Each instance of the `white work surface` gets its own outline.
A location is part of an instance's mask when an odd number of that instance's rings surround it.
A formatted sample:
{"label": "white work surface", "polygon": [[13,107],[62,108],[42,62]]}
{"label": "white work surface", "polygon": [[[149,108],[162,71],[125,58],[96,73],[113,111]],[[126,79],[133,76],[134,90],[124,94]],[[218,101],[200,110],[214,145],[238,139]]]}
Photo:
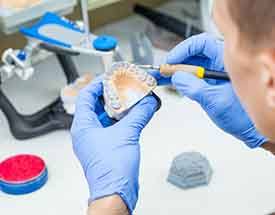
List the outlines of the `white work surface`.
{"label": "white work surface", "polygon": [[[163,103],[161,109],[155,116],[143,133],[140,143],[142,152],[140,183],[140,196],[135,214],[149,215],[153,214],[162,215],[172,214],[189,215],[230,215],[234,214],[251,215],[263,215],[275,208],[275,158],[269,153],[262,150],[250,150],[240,142],[219,130],[208,118],[198,105],[185,98],[180,97],[160,87],[156,92],[161,98]],[[55,132],[45,136],[25,141],[17,141],[10,134],[7,122],[3,114],[0,114],[0,160],[12,155],[20,153],[32,153],[42,156],[46,161],[49,172],[49,181],[42,189],[32,194],[21,196],[11,196],[0,192],[0,215],[26,214],[31,215],[76,215],[85,214],[87,208],[88,188],[80,166],[72,151],[71,142],[69,132],[65,131]],[[3,88],[20,112],[31,113],[46,105],[57,97],[60,86],[65,86],[65,80],[55,59],[51,58],[37,67],[37,73],[27,82],[19,81],[15,78],[5,83]],[[186,191],[178,189],[166,182],[170,164],[175,156],[185,151],[198,151],[205,155],[209,160],[213,168],[214,173],[210,185],[203,187]],[[134,17],[127,20],[105,27],[101,32],[114,34],[120,38],[122,49],[127,50],[125,33],[121,33],[121,29],[132,31],[142,30],[144,21],[140,18]],[[77,62],[82,72],[93,71],[95,72],[100,69],[99,65],[86,57],[79,57]],[[157,61],[160,62],[165,57],[165,53],[156,50]]]}

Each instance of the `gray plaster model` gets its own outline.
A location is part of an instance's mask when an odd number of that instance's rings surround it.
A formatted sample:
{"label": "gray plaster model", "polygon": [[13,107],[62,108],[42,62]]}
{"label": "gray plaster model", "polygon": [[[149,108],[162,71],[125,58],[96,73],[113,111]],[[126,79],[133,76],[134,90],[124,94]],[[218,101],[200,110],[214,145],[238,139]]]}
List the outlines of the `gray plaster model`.
{"label": "gray plaster model", "polygon": [[196,187],[204,185],[208,185],[211,179],[212,175],[213,172],[209,162],[203,155],[198,152],[187,152],[179,155],[175,158],[170,169],[169,175],[167,179],[168,182],[178,187],[183,189],[187,189]]}

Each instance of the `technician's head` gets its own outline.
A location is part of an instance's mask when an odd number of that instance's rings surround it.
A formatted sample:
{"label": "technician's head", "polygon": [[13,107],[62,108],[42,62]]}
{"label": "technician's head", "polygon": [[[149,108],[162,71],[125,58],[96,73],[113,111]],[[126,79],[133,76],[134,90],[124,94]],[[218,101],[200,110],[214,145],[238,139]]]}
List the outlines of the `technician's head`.
{"label": "technician's head", "polygon": [[225,60],[226,68],[230,75],[237,94],[239,95],[243,104],[261,132],[275,142],[275,0],[216,0],[214,8],[214,19],[219,29],[224,36],[225,44]]}

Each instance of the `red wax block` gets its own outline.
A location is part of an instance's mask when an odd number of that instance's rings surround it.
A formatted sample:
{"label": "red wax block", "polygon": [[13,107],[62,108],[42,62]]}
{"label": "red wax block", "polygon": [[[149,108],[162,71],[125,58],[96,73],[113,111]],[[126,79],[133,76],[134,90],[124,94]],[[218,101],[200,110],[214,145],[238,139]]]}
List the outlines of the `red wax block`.
{"label": "red wax block", "polygon": [[22,184],[36,179],[43,174],[43,173],[46,169],[46,166],[44,161],[40,158],[36,156],[32,155],[26,155],[28,154],[24,155],[19,155],[11,157],[1,162],[0,167],[0,180],[6,183],[15,184]]}

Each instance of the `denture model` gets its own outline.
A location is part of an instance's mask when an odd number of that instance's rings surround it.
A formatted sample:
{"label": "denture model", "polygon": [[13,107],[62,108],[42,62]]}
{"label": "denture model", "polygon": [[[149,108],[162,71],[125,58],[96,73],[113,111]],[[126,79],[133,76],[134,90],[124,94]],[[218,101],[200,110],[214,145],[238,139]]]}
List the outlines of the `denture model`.
{"label": "denture model", "polygon": [[66,86],[61,90],[61,99],[63,103],[63,106],[67,113],[73,115],[75,111],[75,106],[77,98],[81,90],[87,86],[93,79],[92,75],[89,73],[86,74],[79,78],[73,83]]}
{"label": "denture model", "polygon": [[135,65],[127,62],[119,62],[114,64],[109,71],[105,73],[103,82],[104,88],[104,92],[105,110],[110,117],[119,120],[126,115],[130,108],[132,107],[147,95],[151,93],[156,88],[157,84],[155,78],[146,72]]}

